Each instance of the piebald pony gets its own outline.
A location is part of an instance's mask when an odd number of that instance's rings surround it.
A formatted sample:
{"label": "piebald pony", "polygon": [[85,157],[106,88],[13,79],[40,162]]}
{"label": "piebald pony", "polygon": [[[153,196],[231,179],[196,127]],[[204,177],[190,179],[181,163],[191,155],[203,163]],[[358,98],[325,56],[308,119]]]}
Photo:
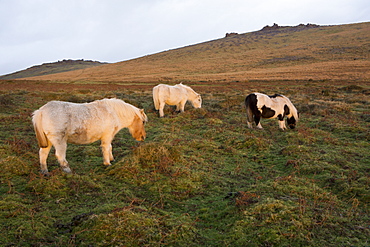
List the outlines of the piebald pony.
{"label": "piebald pony", "polygon": [[252,93],[246,97],[245,102],[247,113],[247,119],[248,127],[252,129],[252,125],[253,119],[257,126],[255,127],[262,129],[260,118],[278,118],[279,122],[279,128],[283,130],[287,129],[285,124],[284,117],[287,116],[287,123],[290,128],[294,129],[298,120],[298,112],[296,108],[286,96],[277,94],[270,96],[260,93]]}

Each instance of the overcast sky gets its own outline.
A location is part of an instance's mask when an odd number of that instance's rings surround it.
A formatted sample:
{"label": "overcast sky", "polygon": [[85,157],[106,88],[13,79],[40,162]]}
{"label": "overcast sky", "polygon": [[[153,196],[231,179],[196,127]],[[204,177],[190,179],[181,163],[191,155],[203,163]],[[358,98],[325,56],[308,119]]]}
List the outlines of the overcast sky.
{"label": "overcast sky", "polygon": [[370,21],[370,0],[211,0],[0,0],[0,75],[8,74],[17,71],[39,64],[66,59],[76,59],[95,60],[105,62],[117,62],[127,60],[162,51],[181,47],[224,37],[227,32],[243,33],[260,30],[265,26],[275,23],[281,25],[316,24],[325,25],[346,24]]}

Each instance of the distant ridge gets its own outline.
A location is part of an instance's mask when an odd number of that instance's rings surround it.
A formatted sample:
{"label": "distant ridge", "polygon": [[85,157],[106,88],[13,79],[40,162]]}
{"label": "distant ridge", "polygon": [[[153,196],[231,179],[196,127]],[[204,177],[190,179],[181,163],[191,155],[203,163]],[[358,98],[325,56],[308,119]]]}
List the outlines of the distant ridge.
{"label": "distant ridge", "polygon": [[65,59],[60,61],[38,65],[33,66],[24,70],[1,76],[0,75],[0,79],[5,80],[9,80],[29,77],[45,75],[71,71],[76,70],[94,67],[103,65],[108,63],[96,61],[80,59],[81,60],[73,60],[69,59],[67,60]]}

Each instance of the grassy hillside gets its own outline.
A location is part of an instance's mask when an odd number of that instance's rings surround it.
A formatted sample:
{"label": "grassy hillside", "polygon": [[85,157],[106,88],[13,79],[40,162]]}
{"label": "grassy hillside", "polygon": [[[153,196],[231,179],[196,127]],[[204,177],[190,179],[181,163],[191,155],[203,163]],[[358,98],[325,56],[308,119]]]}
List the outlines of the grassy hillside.
{"label": "grassy hillside", "polygon": [[174,82],[182,81],[210,83],[255,80],[336,80],[369,81],[370,75],[370,22],[357,24],[330,26],[301,25],[294,27],[287,27],[265,28],[260,31],[230,36],[220,39],[154,54],[136,59],[94,68],[26,79],[69,81],[82,82],[86,81],[103,82],[157,82],[161,81]]}
{"label": "grassy hillside", "polygon": [[[135,89],[127,86],[118,90],[107,87],[92,89],[88,83],[84,88],[67,90],[56,83],[50,92],[35,89],[0,91],[0,215],[0,246],[295,246],[369,246],[369,184],[370,89],[368,85],[357,86],[352,82],[339,85],[309,81],[284,83],[280,81],[244,83],[238,87],[230,87],[227,83],[218,87],[194,87],[202,95],[204,103],[202,109],[194,109],[188,104],[183,114],[176,114],[170,106],[165,109],[166,117],[161,119],[153,109],[150,88]],[[99,145],[68,145],[67,157],[74,174],[65,174],[61,171],[53,154],[49,156],[50,178],[39,174],[38,149],[31,123],[31,113],[49,100],[63,100],[75,102],[86,102],[105,97],[117,97],[144,109],[149,117],[146,141],[139,144],[132,139],[127,130],[120,131],[113,143],[113,152],[116,159],[111,167],[104,167]],[[245,113],[242,106],[245,95],[254,91],[286,94],[300,111],[300,120],[295,130],[279,131],[277,120],[262,120],[263,130],[247,129]]]}
{"label": "grassy hillside", "polygon": [[46,75],[64,72],[68,71],[84,69],[102,65],[106,64],[108,63],[102,63],[97,61],[85,60],[63,60],[58,62],[50,63],[46,63],[39,65],[33,66],[27,69],[10,74],[0,76],[0,80],[10,80],[35,76]]}

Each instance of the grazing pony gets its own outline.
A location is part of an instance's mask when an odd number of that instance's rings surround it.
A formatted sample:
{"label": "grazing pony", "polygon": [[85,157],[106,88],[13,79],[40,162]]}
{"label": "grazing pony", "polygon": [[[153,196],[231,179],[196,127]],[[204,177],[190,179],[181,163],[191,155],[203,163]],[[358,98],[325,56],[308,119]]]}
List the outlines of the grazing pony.
{"label": "grazing pony", "polygon": [[133,137],[138,141],[143,141],[146,136],[144,125],[147,121],[147,117],[143,109],[139,109],[121,100],[112,98],[114,99],[107,99],[97,100],[93,102],[80,104],[60,101],[51,101],[49,102],[33,113],[32,120],[38,143],[40,148],[39,153],[41,172],[48,175],[47,163],[46,163],[48,155],[52,146],[55,148],[55,154],[61,167],[66,172],[70,174],[71,170],[66,159],[66,153],[67,143],[82,144],[88,144],[101,139],[101,144],[104,162],[108,166],[113,159],[111,142],[116,134],[123,128],[127,127]]}
{"label": "grazing pony", "polygon": [[201,108],[202,100],[201,96],[188,86],[184,85],[181,83],[174,86],[167,85],[163,84],[158,85],[153,88],[153,98],[155,109],[159,111],[159,116],[161,117],[165,116],[163,111],[165,104],[172,105],[176,105],[176,111],[183,113],[186,102],[189,100],[195,108]]}
{"label": "grazing pony", "polygon": [[296,108],[286,96],[281,95],[277,94],[270,96],[260,93],[252,93],[246,97],[245,102],[246,109],[247,113],[247,119],[248,127],[252,129],[252,125],[253,119],[257,126],[255,127],[262,129],[260,118],[278,118],[279,122],[279,128],[283,130],[287,129],[284,121],[284,117],[287,116],[287,123],[290,128],[294,129],[298,120],[298,113]]}

